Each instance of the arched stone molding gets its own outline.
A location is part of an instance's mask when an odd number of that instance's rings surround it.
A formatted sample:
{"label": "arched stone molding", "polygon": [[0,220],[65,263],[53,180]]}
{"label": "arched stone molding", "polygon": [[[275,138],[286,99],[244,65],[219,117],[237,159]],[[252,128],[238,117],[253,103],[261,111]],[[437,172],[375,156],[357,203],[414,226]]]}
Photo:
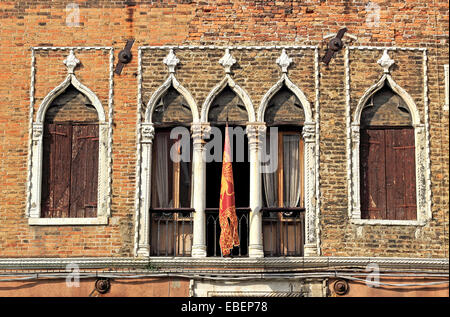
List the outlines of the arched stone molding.
{"label": "arched stone molding", "polygon": [[[110,161],[108,156],[110,144],[108,140],[109,136],[110,123],[106,121],[105,111],[99,99],[94,92],[82,84],[76,77],[74,70],[80,61],[75,56],[72,49],[69,55],[64,61],[68,71],[68,75],[62,83],[55,88],[44,98],[39,107],[32,125],[31,172],[30,193],[31,191],[28,214],[29,218],[29,224],[34,225],[66,225],[71,224],[75,225],[92,224],[107,224],[110,213],[109,195],[110,191]],[[70,85],[74,87],[89,99],[96,110],[98,115],[99,129],[99,157],[98,180],[98,198],[97,217],[93,218],[41,218],[42,165],[43,155],[43,133],[45,117],[47,111],[52,103],[59,95],[63,94]]]}
{"label": "arched stone molding", "polygon": [[[425,125],[421,120],[419,111],[412,97],[401,87],[395,82],[390,73],[390,67],[394,64],[394,60],[390,59],[386,49],[383,54],[378,61],[384,72],[380,80],[368,89],[359,100],[353,116],[350,132],[351,148],[351,165],[350,170],[351,174],[350,179],[351,200],[349,203],[349,217],[355,223],[361,224],[365,223],[372,224],[401,225],[423,225],[432,218],[430,205],[431,195],[431,191],[428,179],[429,175],[429,160],[427,148]],[[362,113],[369,99],[387,84],[404,102],[410,111],[415,137],[416,192],[417,208],[417,220],[379,220],[361,219],[360,176],[360,122]]]}
{"label": "arched stone molding", "polygon": [[[198,107],[193,97],[189,91],[179,83],[175,76],[175,70],[179,60],[175,55],[171,48],[168,54],[163,61],[168,68],[168,77],[165,81],[152,95],[147,105],[144,117],[144,122],[140,123],[140,127],[138,133],[140,133],[140,146],[141,150],[139,154],[141,157],[139,161],[140,166],[139,170],[141,179],[139,191],[140,195],[139,200],[140,200],[139,209],[137,214],[138,220],[135,252],[136,256],[148,257],[150,253],[149,233],[150,234],[149,212],[151,200],[151,185],[152,147],[155,134],[155,129],[152,119],[153,113],[157,105],[158,100],[172,87],[184,98],[191,110],[193,120],[192,124],[199,123]],[[191,181],[194,182],[194,191],[195,189],[195,169],[194,167]],[[196,166],[197,157],[193,154],[193,166]]]}
{"label": "arched stone molding", "polygon": [[198,107],[193,97],[189,91],[183,86],[178,81],[175,76],[175,68],[179,61],[171,49],[169,53],[164,60],[164,62],[168,67],[169,71],[169,75],[165,82],[155,91],[148,102],[144,118],[144,123],[152,123],[152,117],[154,110],[157,105],[158,100],[165,94],[170,87],[172,87],[184,98],[191,110],[192,115],[193,119],[193,124],[199,121]]}
{"label": "arched stone molding", "polygon": [[210,92],[202,105],[201,116],[200,120],[204,123],[208,122],[208,114],[212,103],[217,96],[228,86],[243,102],[247,112],[248,116],[248,122],[255,122],[255,114],[253,104],[250,97],[245,90],[235,83],[231,76],[231,67],[236,61],[230,54],[227,48],[225,54],[219,62],[224,66],[226,72],[225,76]]}

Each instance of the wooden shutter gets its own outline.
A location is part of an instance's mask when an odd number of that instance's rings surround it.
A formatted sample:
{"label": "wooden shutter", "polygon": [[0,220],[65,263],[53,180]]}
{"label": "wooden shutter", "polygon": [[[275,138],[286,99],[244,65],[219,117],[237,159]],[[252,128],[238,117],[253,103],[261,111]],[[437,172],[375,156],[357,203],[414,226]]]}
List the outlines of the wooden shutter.
{"label": "wooden shutter", "polygon": [[96,217],[97,209],[98,166],[98,126],[90,124],[82,125],[73,125],[71,166],[70,217]]}
{"label": "wooden shutter", "polygon": [[414,130],[411,128],[387,128],[385,129],[371,129],[361,130],[360,166],[361,186],[361,218],[366,219],[415,220],[417,216],[416,203],[415,162]]}
{"label": "wooden shutter", "polygon": [[68,217],[69,213],[70,195],[70,179],[71,149],[71,144],[72,126],[65,124],[45,124],[44,129],[44,146],[42,184],[42,200],[41,198],[42,217]]}
{"label": "wooden shutter", "polygon": [[416,219],[416,197],[415,174],[415,159],[414,130],[411,128],[405,128],[401,129],[385,129],[386,137],[386,187],[388,219],[405,220],[412,220]]}
{"label": "wooden shutter", "polygon": [[386,189],[385,185],[386,175],[385,167],[386,163],[385,156],[385,141],[384,130],[364,129],[360,133],[361,142],[360,143],[360,153],[361,203],[361,218],[366,219],[386,219]]}

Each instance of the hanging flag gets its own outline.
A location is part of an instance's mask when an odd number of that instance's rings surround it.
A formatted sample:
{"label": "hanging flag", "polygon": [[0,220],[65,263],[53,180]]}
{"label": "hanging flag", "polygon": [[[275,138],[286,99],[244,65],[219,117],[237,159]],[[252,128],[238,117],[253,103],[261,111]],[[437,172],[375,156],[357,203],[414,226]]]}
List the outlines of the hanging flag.
{"label": "hanging flag", "polygon": [[223,256],[227,256],[235,246],[239,246],[238,226],[238,222],[236,213],[233,175],[229,135],[228,132],[228,124],[225,130],[225,140],[222,167],[222,173],[220,195],[219,220],[221,229],[220,242],[221,251]]}

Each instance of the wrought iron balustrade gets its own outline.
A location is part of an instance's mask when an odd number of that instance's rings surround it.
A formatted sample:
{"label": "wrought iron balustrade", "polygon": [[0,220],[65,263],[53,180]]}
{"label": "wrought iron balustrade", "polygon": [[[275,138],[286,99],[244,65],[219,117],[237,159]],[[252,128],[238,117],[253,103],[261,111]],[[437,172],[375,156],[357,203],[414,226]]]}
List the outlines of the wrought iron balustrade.
{"label": "wrought iron balustrade", "polygon": [[304,208],[263,208],[261,212],[263,212],[263,242],[264,256],[267,257],[294,256],[303,256],[304,236]]}
{"label": "wrought iron balustrade", "polygon": [[[207,256],[221,256],[221,251],[219,242],[221,230],[220,231],[219,212],[219,208],[205,208],[206,218],[206,232]],[[249,216],[250,208],[236,208],[236,212],[238,221],[238,231],[240,246],[234,248],[232,252],[232,256],[241,257],[248,256],[249,227]]]}
{"label": "wrought iron balustrade", "polygon": [[151,225],[150,242],[150,254],[153,256],[191,256],[193,237],[193,223],[192,212],[194,212],[193,208],[155,208],[150,210],[150,221]]}

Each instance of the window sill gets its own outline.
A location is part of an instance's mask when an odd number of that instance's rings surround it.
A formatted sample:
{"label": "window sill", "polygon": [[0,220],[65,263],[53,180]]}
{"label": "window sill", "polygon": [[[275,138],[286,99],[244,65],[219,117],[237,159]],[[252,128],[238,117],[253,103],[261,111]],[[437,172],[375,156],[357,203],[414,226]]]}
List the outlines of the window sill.
{"label": "window sill", "polygon": [[351,219],[351,223],[358,225],[376,225],[397,226],[425,226],[426,222],[425,221],[413,220],[395,220],[375,219]]}
{"label": "window sill", "polygon": [[46,226],[70,225],[108,225],[108,217],[97,217],[95,218],[29,218],[28,221],[29,225]]}

